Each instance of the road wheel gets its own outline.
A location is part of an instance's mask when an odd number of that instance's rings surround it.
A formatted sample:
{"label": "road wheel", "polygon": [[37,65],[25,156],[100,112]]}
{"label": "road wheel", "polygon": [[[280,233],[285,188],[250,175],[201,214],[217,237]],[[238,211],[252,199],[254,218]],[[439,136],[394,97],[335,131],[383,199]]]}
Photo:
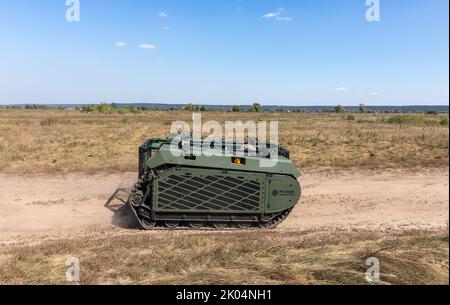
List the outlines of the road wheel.
{"label": "road wheel", "polygon": [[274,223],[271,221],[267,222],[260,222],[259,226],[261,227],[259,228],[266,229],[270,229],[274,228]]}
{"label": "road wheel", "polygon": [[250,229],[248,228],[252,227],[252,223],[240,222],[237,225],[237,227],[240,229]]}
{"label": "road wheel", "polygon": [[144,195],[142,191],[135,191],[137,192],[133,192],[130,198],[130,201],[131,205],[137,208],[140,207],[140,206],[142,203]]}
{"label": "road wheel", "polygon": [[144,219],[142,220],[142,224],[144,228],[144,229],[149,230],[153,229],[155,228],[157,224],[156,221]]}
{"label": "road wheel", "polygon": [[165,227],[170,229],[174,229],[179,227],[179,222],[173,221],[166,221],[165,223]]}
{"label": "road wheel", "polygon": [[213,224],[213,227],[217,229],[222,230],[228,228],[228,223],[224,222],[217,222]]}
{"label": "road wheel", "polygon": [[190,228],[195,229],[199,229],[203,227],[204,225],[204,223],[202,222],[190,222],[189,225]]}

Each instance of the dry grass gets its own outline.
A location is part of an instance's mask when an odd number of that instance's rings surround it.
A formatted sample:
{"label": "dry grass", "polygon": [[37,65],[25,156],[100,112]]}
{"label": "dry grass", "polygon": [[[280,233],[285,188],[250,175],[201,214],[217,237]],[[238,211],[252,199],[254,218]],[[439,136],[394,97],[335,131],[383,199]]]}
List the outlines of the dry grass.
{"label": "dry grass", "polygon": [[[327,284],[365,284],[366,258],[375,255],[381,260],[382,281],[395,284],[449,284],[448,236],[418,232],[411,232],[402,236],[388,237],[372,232],[264,232],[194,233],[162,232],[158,234],[136,233],[131,236],[106,237],[94,240],[86,238],[48,242],[38,245],[0,249],[0,284],[65,284],[66,261],[69,256],[79,257],[81,263],[83,284]],[[183,111],[163,112],[150,111],[138,114],[85,114],[74,111],[60,110],[0,110],[0,173],[17,173],[119,171],[136,170],[138,145],[148,138],[168,135],[171,122],[182,120],[190,122],[191,114]],[[299,168],[328,166],[339,167],[367,166],[372,167],[448,166],[449,129],[447,124],[441,124],[448,116],[426,116],[402,118],[393,115],[371,114],[246,113],[208,113],[203,113],[203,121],[214,120],[218,121],[277,120],[280,124],[280,142],[291,150],[292,158]]]}
{"label": "dry grass", "polygon": [[[146,139],[156,136],[167,136],[171,122],[178,120],[191,121],[191,114],[183,111],[163,112],[152,111],[139,114],[85,114],[74,111],[60,110],[0,110],[0,171],[13,173],[58,171],[56,172],[135,170],[137,161],[137,146]],[[292,150],[292,158],[299,167],[333,166],[338,167],[360,166],[379,167],[448,166],[449,129],[447,125],[440,125],[441,120],[447,116],[425,116],[411,120],[399,120],[383,114],[358,114],[350,116],[344,114],[294,113],[208,113],[203,114],[203,121],[210,120],[224,121],[275,120],[280,122],[280,142]]]}
{"label": "dry grass", "polygon": [[371,232],[297,233],[254,232],[250,233],[206,233],[188,234],[169,232],[161,235],[143,234],[95,240],[85,239],[51,242],[37,246],[28,246],[6,250],[0,253],[0,283],[7,284],[63,284],[65,280],[65,262],[70,255],[79,258],[81,263],[82,284],[265,284],[368,284],[363,278],[367,269],[365,262],[368,257],[376,256],[381,261],[381,281],[393,284],[449,284],[448,269],[448,236],[416,232],[390,238]]}

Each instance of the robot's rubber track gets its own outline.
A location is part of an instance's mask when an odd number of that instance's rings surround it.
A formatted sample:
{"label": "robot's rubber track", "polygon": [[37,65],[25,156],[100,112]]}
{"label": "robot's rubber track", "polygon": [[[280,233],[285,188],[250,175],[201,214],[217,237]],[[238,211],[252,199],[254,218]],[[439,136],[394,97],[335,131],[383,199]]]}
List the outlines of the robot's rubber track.
{"label": "robot's rubber track", "polygon": [[133,213],[143,230],[181,230],[210,231],[222,231],[251,230],[274,229],[288,217],[292,209],[287,210],[276,215],[271,220],[264,222],[251,222],[253,223],[233,221],[235,222],[225,221],[206,221],[200,224],[196,222],[190,225],[189,221],[154,221],[146,218],[138,214],[136,210],[132,205],[128,204],[128,206]]}

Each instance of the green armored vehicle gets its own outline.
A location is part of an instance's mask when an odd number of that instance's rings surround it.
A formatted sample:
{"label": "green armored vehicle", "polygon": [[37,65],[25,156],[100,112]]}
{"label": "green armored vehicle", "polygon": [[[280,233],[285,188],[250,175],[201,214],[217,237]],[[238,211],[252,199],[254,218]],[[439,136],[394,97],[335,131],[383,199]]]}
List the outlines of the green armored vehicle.
{"label": "green armored vehicle", "polygon": [[[274,228],[285,219],[293,208],[300,201],[301,189],[297,179],[301,174],[290,159],[289,152],[281,146],[276,146],[254,140],[243,143],[229,142],[222,140],[211,141],[203,139],[196,142],[189,136],[174,135],[167,138],[152,139],[145,142],[139,149],[139,180],[132,190],[127,203],[144,229],[163,227],[171,229],[180,228],[210,228],[221,229],[234,228],[247,229],[255,227]],[[278,158],[273,160],[273,153],[278,153]]]}

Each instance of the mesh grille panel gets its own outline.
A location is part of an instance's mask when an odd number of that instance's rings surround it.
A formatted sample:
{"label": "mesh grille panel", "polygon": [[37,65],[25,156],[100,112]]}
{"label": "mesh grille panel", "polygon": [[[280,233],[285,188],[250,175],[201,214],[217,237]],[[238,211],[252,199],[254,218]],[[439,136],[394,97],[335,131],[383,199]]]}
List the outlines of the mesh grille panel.
{"label": "mesh grille panel", "polygon": [[196,210],[208,212],[241,211],[250,211],[255,212],[259,211],[260,206],[261,188],[260,182],[247,179],[243,177],[235,177],[220,175],[213,175],[201,177],[185,174],[181,175],[171,175],[163,180],[158,182],[157,188],[158,194],[158,209],[166,211],[189,210]]}

